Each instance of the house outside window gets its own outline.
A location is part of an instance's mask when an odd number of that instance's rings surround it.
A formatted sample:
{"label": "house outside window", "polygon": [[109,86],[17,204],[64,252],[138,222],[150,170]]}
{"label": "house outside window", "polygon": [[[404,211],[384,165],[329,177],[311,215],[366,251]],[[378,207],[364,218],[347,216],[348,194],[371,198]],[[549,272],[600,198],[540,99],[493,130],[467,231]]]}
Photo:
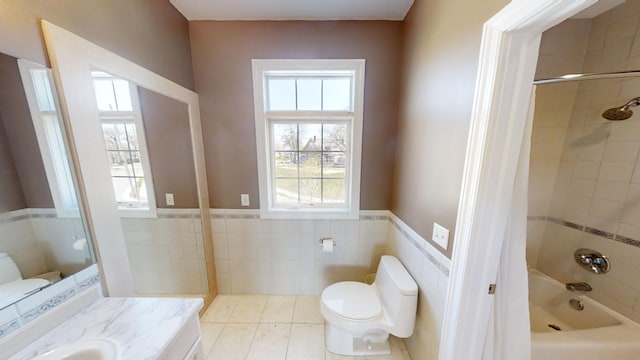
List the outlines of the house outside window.
{"label": "house outside window", "polygon": [[261,60],[253,59],[253,71],[256,131],[258,155],[261,214],[262,218],[357,218],[359,209],[361,148],[364,77],[364,60]]}

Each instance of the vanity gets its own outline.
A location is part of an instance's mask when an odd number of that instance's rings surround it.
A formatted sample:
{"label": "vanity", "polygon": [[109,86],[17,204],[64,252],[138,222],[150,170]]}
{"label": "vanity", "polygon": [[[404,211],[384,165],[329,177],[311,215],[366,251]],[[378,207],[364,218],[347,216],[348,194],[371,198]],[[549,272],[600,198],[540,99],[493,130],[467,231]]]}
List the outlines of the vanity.
{"label": "vanity", "polygon": [[[115,345],[115,359],[122,360],[165,359],[169,360],[180,359],[203,359],[198,314],[203,304],[202,299],[188,298],[99,298],[8,359],[15,360],[42,359],[49,359],[43,354],[60,349],[74,351],[83,351],[90,347],[94,349],[100,347],[93,343],[102,342]],[[78,343],[77,349],[72,348]],[[87,345],[84,349],[83,344]]]}

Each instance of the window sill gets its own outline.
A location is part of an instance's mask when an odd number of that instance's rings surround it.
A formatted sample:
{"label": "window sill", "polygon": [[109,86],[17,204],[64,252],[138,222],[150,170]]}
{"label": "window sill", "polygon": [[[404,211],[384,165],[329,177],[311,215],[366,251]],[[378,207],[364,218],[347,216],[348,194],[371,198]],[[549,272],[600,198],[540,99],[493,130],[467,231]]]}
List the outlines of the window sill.
{"label": "window sill", "polygon": [[127,209],[119,208],[118,211],[120,218],[156,218],[158,217],[156,209],[143,210],[135,209]]}
{"label": "window sill", "polygon": [[354,220],[359,219],[359,209],[313,209],[305,208],[293,209],[274,208],[270,209],[260,209],[260,219],[274,219],[297,220],[324,220],[333,219]]}

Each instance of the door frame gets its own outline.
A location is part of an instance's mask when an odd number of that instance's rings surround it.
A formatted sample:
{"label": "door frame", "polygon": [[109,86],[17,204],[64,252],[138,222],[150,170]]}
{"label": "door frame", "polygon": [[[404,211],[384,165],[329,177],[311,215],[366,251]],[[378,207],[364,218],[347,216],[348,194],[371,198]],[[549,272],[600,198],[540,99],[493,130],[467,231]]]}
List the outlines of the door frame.
{"label": "door frame", "polygon": [[484,348],[485,336],[494,298],[489,293],[489,285],[496,282],[498,267],[509,211],[520,150],[522,143],[542,32],[597,2],[597,0],[514,0],[484,24],[475,93],[459,207],[449,283],[439,350],[439,360],[478,359]]}

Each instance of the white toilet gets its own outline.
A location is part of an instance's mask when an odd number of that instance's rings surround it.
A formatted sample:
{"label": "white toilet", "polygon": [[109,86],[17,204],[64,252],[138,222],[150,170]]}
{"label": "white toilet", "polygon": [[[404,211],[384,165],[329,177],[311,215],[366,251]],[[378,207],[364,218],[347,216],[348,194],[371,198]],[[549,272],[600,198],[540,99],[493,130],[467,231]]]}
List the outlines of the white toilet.
{"label": "white toilet", "polygon": [[336,283],[324,289],[321,298],[321,312],[327,323],[325,327],[326,342],[328,351],[339,355],[385,355],[391,352],[388,338],[389,334],[403,338],[411,336],[413,332],[416,317],[418,286],[397,258],[386,255],[381,258],[374,283],[370,285],[364,283],[349,281]]}
{"label": "white toilet", "polygon": [[12,258],[7,253],[0,253],[0,309],[17,301],[42,288],[52,283],[49,278],[60,280],[60,272],[58,271],[41,274],[29,279],[23,279],[22,275]]}

